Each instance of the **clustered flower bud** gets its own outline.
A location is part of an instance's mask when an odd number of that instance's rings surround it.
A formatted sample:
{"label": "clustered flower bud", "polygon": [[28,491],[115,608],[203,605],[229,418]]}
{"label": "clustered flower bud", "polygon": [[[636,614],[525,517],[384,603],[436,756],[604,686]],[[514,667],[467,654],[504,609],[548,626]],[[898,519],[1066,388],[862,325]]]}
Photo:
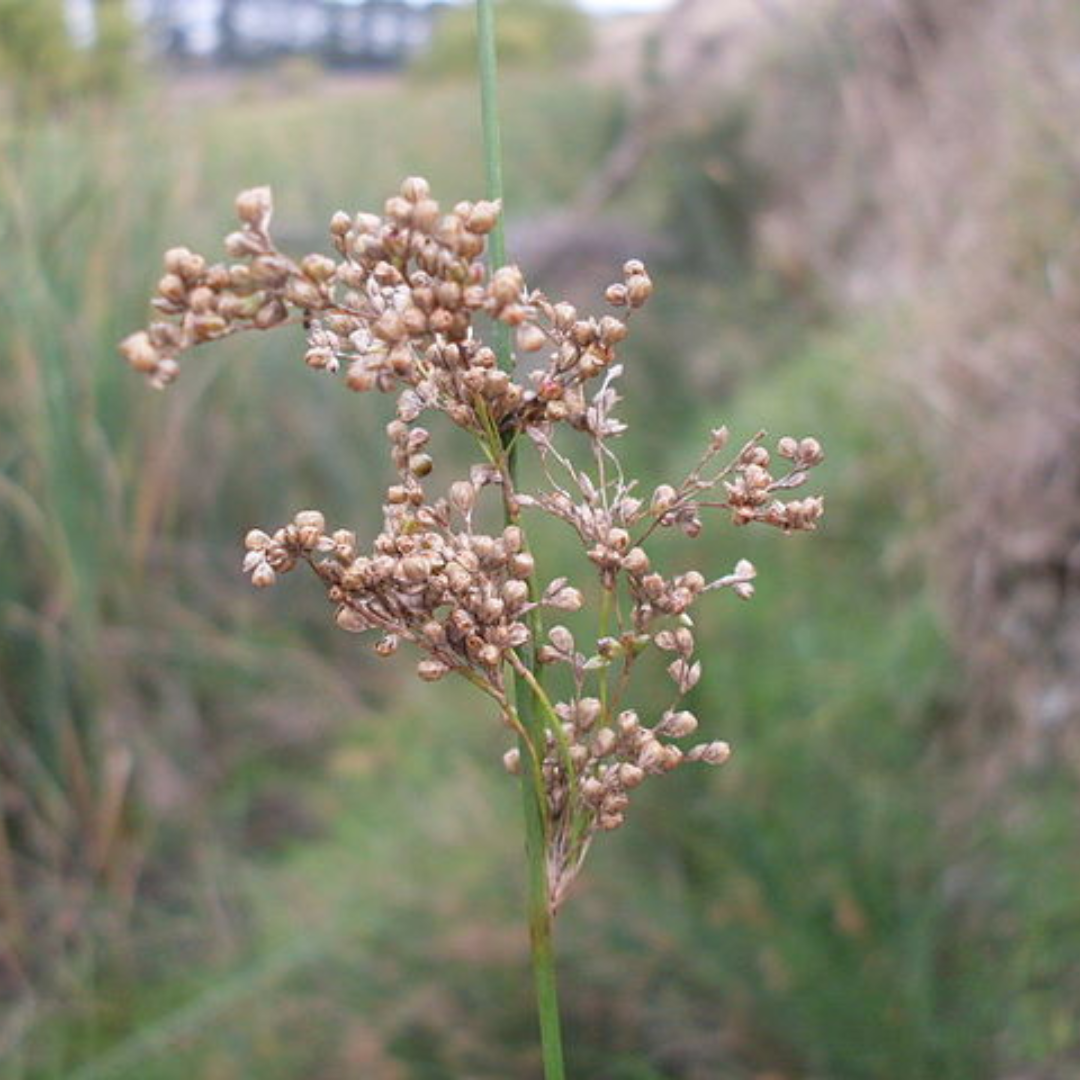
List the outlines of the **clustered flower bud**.
{"label": "clustered flower bud", "polygon": [[[396,415],[385,431],[395,478],[384,497],[382,530],[367,547],[348,529],[328,530],[323,513],[307,509],[273,532],[254,529],[246,536],[243,569],[263,589],[303,562],[322,582],[337,625],[346,632],[369,635],[376,656],[390,657],[406,642],[418,652],[417,677],[428,682],[460,674],[497,701],[502,718],[522,741],[502,756],[509,773],[535,772],[543,802],[551,906],[559,906],[596,834],[622,826],[633,792],[650,776],[668,773],[686,761],[720,765],[731,755],[727,743],[715,740],[679,747],[699,730],[698,718],[682,702],[704,675],[695,651],[693,609],[705,594],[726,588],[743,601],[753,597],[756,569],[745,558],[715,581],[692,568],[669,574],[654,565],[648,542],[658,529],[676,529],[692,540],[703,531],[706,511],[721,508],[739,525],[767,524],[788,533],[814,529],[824,509],[821,497],[787,498],[825,458],[817,439],[783,436],[776,447],[777,468],[760,432],[725,461],[730,437],[725,426],[710,431],[698,463],[678,482],[661,482],[650,494],[625,474],[614,445],[627,428],[617,414],[618,351],[628,334],[628,319],[649,300],[654,287],[642,261],[630,259],[604,296],[620,315],[587,316],[530,288],[517,266],[486,267],[484,249],[501,209],[497,202],[462,202],[445,212],[433,198],[426,180],[412,177],[385,203],[382,214],[337,212],[329,225],[336,258],[312,253],[297,263],[277,250],[268,232],[273,211],[268,188],[250,189],[236,199],[240,228],[224,240],[230,263],[213,264],[185,248],[169,250],[154,305],[161,317],[120,344],[127,361],[161,387],[176,379],[179,355],[195,345],[247,329],[267,329],[292,319],[305,323],[308,367],[342,375],[347,388],[397,393]],[[586,592],[564,576],[542,584],[523,524],[536,511],[570,525],[581,544],[601,625],[583,648],[561,622],[543,632],[544,613],[585,617]],[[440,412],[475,438],[484,459],[433,499],[424,491],[438,464],[422,414]],[[668,707],[647,723],[625,699],[636,664],[645,653],[661,657],[674,694]],[[476,315],[507,325],[518,354],[536,358],[520,382],[481,337]],[[518,488],[508,448],[521,440],[536,448],[546,482],[533,492]],[[565,701],[550,701],[537,676],[539,665],[563,666],[574,689]],[[501,532],[479,529],[477,510],[486,489],[498,493],[507,523]],[[524,728],[509,684],[512,676],[544,717],[542,738]],[[566,431],[590,444],[582,457],[562,449]]]}
{"label": "clustered flower bud", "polygon": [[[549,869],[553,892],[552,901],[556,908],[574,877],[594,832],[615,830],[624,823],[632,792],[650,776],[671,772],[687,761],[721,765],[730,755],[730,748],[723,742],[705,742],[684,750],[672,741],[687,738],[697,730],[698,721],[691,711],[668,709],[652,727],[642,723],[635,709],[623,709],[614,715],[596,697],[584,696],[554,706],[561,725],[561,737],[549,731],[542,772],[553,827],[550,844]],[[520,771],[520,754],[516,751],[503,761],[510,772]]]}
{"label": "clustered flower bud", "polygon": [[641,308],[652,295],[653,284],[641,260],[634,259],[626,262],[623,267],[624,281],[610,285],[605,292],[605,297],[612,306],[619,307]]}
{"label": "clustered flower bud", "polygon": [[322,513],[306,510],[271,534],[257,529],[248,533],[243,568],[256,586],[264,587],[305,561],[323,582],[339,627],[351,633],[379,632],[374,647],[377,656],[392,656],[401,640],[411,642],[423,652],[417,674],[426,681],[436,681],[452,671],[468,672],[488,683],[496,694],[505,694],[504,665],[509,651],[519,649],[531,639],[526,618],[535,607],[577,611],[582,602],[581,593],[558,578],[533,602],[527,582],[533,571],[532,558],[523,550],[524,536],[519,526],[509,525],[497,536],[473,531],[469,523],[473,496],[464,497],[466,481],[455,483],[456,504],[446,497],[427,504],[420,485],[391,487],[384,510],[384,528],[369,551],[360,552],[355,533],[343,529],[328,533]]}
{"label": "clustered flower bud", "polygon": [[273,209],[270,189],[263,187],[242,192],[235,203],[241,228],[225,238],[225,251],[234,262],[213,264],[185,247],[171,248],[164,256],[164,275],[159,281],[153,305],[162,318],[126,338],[119,347],[122,354],[135,369],[146,374],[156,386],[165,386],[179,374],[178,355],[195,346],[246,329],[269,329],[288,320],[291,311],[310,313],[326,310],[332,303],[335,264],[325,256],[309,255],[298,264],[277,250],[268,234]]}
{"label": "clustered flower bud", "polygon": [[824,454],[817,440],[809,437],[798,441],[788,435],[778,442],[777,454],[791,462],[789,472],[777,479],[770,470],[771,457],[765,447],[756,442],[744,448],[734,466],[733,479],[724,481],[728,507],[732,512],[732,520],[738,525],[759,522],[779,527],[787,532],[813,529],[824,511],[824,501],[820,496],[784,502],[776,497],[777,493],[801,486],[806,480],[808,470],[824,461]]}
{"label": "clustered flower bud", "polygon": [[[226,253],[239,262],[209,264],[205,258],[180,247],[166,253],[166,271],[153,304],[163,317],[121,342],[121,355],[160,387],[179,375],[179,356],[193,346],[247,329],[268,329],[291,319],[304,322],[308,337],[305,361],[313,369],[344,373],[345,384],[355,391],[412,389],[408,410],[437,409],[474,434],[523,425],[525,421],[567,421],[581,428],[586,424],[583,384],[610,368],[628,328],[617,317],[580,318],[570,303],[554,304],[528,287],[520,268],[505,265],[488,272],[484,259],[487,237],[502,210],[497,202],[461,202],[445,213],[422,178],[406,178],[398,194],[387,200],[382,214],[337,212],[329,225],[337,258],[311,253],[297,263],[277,250],[269,234],[273,205],[268,187],[242,192],[236,203],[242,228],[225,238]],[[473,332],[477,313],[510,325],[521,353],[548,352],[545,366],[520,384],[500,368],[494,351]],[[623,305],[642,307],[653,288],[642,263],[626,263]]]}

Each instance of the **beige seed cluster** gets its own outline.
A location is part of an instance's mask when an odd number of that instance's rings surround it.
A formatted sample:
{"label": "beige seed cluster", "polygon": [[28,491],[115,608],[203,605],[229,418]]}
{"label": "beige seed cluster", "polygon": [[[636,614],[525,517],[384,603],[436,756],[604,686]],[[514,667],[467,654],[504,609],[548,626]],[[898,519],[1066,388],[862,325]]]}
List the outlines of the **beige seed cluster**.
{"label": "beige seed cluster", "polygon": [[582,607],[582,594],[563,580],[552,581],[535,602],[530,599],[528,581],[536,571],[533,557],[525,550],[523,529],[512,524],[495,536],[473,530],[471,520],[477,489],[467,480],[453,485],[450,497],[429,504],[398,495],[405,490],[392,488],[385,510],[385,525],[370,551],[360,552],[355,534],[347,529],[327,532],[323,514],[306,510],[271,535],[259,529],[248,532],[244,568],[256,586],[267,586],[300,563],[306,562],[323,582],[340,628],[353,633],[377,632],[373,650],[382,657],[393,655],[403,640],[420,647],[419,676],[432,682],[453,671],[481,680],[500,701],[506,701],[504,667],[508,652],[524,645],[531,636],[524,620],[536,606],[572,612]]}
{"label": "beige seed cluster", "polygon": [[158,386],[167,385],[179,375],[179,355],[195,346],[246,329],[269,329],[288,321],[291,312],[303,314],[324,310],[331,305],[336,266],[330,258],[311,254],[297,264],[276,249],[269,235],[272,207],[270,190],[264,187],[242,192],[235,202],[241,228],[225,238],[225,250],[236,262],[211,264],[202,256],[182,246],[168,250],[164,257],[165,273],[159,282],[153,305],[161,317],[124,340],[119,348],[125,359]]}
{"label": "beige seed cluster", "polygon": [[[626,323],[615,317],[581,318],[569,303],[553,303],[529,287],[517,266],[498,267],[489,274],[482,255],[501,208],[494,202],[460,202],[445,214],[424,179],[413,177],[385,204],[383,214],[336,212],[329,227],[337,258],[312,253],[297,263],[279,252],[271,238],[272,201],[268,187],[242,192],[236,203],[241,229],[225,238],[226,253],[241,262],[213,264],[183,247],[169,250],[154,305],[161,317],[120,343],[123,357],[160,387],[176,379],[180,355],[194,346],[247,329],[268,329],[292,319],[304,322],[309,340],[304,359],[313,368],[343,374],[346,385],[354,391],[411,389],[412,409],[439,408],[460,426],[478,434],[519,425],[523,420],[583,422],[586,405],[581,386],[614,364],[616,347],[627,335]],[[547,363],[521,384],[499,367],[495,353],[472,330],[478,313],[512,326],[517,346],[523,353],[548,351]],[[652,283],[640,261],[626,263],[624,283],[609,287],[608,298],[614,306],[641,307],[652,293]]]}
{"label": "beige seed cluster", "polygon": [[[328,530],[323,514],[307,509],[279,529],[248,533],[243,566],[257,587],[266,587],[303,562],[319,577],[340,628],[369,636],[376,654],[390,657],[405,642],[418,650],[418,676],[430,682],[456,672],[490,697],[521,742],[503,758],[509,771],[532,770],[542,791],[551,903],[556,908],[578,872],[593,837],[623,824],[633,791],[648,778],[690,762],[722,764],[731,752],[722,740],[679,745],[696,733],[699,720],[683,701],[703,677],[694,634],[694,608],[706,594],[727,589],[742,600],[753,596],[756,570],[746,559],[713,581],[694,568],[672,573],[654,565],[649,542],[659,529],[699,537],[709,510],[724,510],[736,525],[767,524],[788,533],[815,529],[824,509],[820,496],[791,497],[825,456],[816,438],[783,436],[770,453],[762,431],[730,454],[727,428],[713,429],[696,464],[677,482],[661,483],[648,495],[624,470],[616,447],[627,426],[618,415],[621,348],[632,316],[648,302],[654,287],[643,263],[631,259],[603,295],[615,313],[593,318],[530,288],[518,267],[485,265],[486,239],[501,211],[495,202],[461,202],[445,213],[422,178],[410,178],[378,213],[336,214],[329,227],[336,256],[308,255],[297,264],[277,250],[270,236],[271,199],[265,187],[242,193],[236,204],[241,227],[224,241],[231,263],[213,264],[183,248],[170,250],[154,303],[159,317],[120,345],[126,360],[161,386],[177,377],[179,356],[192,346],[240,331],[303,321],[309,367],[340,376],[349,388],[397,393],[396,417],[386,428],[388,456],[397,476],[384,495],[382,530],[367,546],[350,529]],[[570,526],[580,543],[590,596],[562,577],[544,585],[526,535],[530,514],[544,513]],[[472,436],[481,460],[435,498],[425,488],[437,465],[422,416],[439,412]],[[640,659],[661,656],[672,689],[668,706],[647,717],[629,698]],[[518,487],[509,448],[532,445],[544,479],[535,491]],[[508,371],[479,332],[493,319],[511,328],[517,363]],[[543,722],[539,733],[526,729],[510,686],[513,678],[526,687]],[[543,629],[550,612],[598,616],[597,626],[581,636],[562,624]],[[481,528],[478,504],[486,497],[501,500],[506,524],[500,531]],[[556,701],[543,687],[548,668],[573,690]],[[563,444],[584,440],[590,452],[579,456]]]}
{"label": "beige seed cluster", "polygon": [[[577,650],[573,633],[559,624],[550,630],[541,657],[546,664],[566,664],[580,693],[569,701],[553,706],[561,730],[549,732],[541,770],[551,814],[549,873],[555,907],[574,879],[595,832],[614,830],[623,824],[633,791],[649,776],[671,772],[685,762],[724,763],[731,753],[725,741],[704,741],[685,750],[676,743],[695,734],[699,722],[692,712],[678,706],[678,699],[694,687],[701,676],[701,663],[691,659],[695,641],[689,626],[681,625],[649,635],[627,635],[623,640],[601,639],[598,652],[590,657]],[[605,687],[603,699],[585,692],[590,673],[621,663],[620,679],[625,680],[635,656],[652,646],[676,653],[667,670],[677,688],[674,702],[650,725],[642,722],[638,710],[618,707],[618,695],[610,695]],[[504,758],[505,768],[518,774],[522,766],[520,752],[513,748]]]}
{"label": "beige seed cluster", "polygon": [[777,454],[792,464],[786,476],[776,479],[770,471],[771,459],[767,450],[758,443],[748,448],[740,455],[733,480],[724,482],[728,506],[732,511],[734,523],[738,525],[759,522],[778,527],[788,532],[813,528],[824,511],[824,501],[820,497],[783,501],[776,495],[801,485],[805,480],[807,471],[823,461],[824,455],[819,442],[810,436],[798,441],[788,435],[778,442]]}

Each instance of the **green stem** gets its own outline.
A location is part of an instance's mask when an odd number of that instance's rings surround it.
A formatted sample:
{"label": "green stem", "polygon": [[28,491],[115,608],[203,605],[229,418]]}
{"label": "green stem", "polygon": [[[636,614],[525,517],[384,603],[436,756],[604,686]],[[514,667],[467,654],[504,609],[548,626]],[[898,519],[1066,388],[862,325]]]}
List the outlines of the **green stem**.
{"label": "green stem", "polygon": [[[553,927],[546,860],[548,827],[546,799],[540,772],[527,766],[532,751],[542,760],[546,747],[545,725],[533,687],[526,676],[515,672],[515,706],[525,732],[520,741],[522,794],[525,825],[525,845],[528,870],[527,906],[531,954],[541,1039],[544,1080],[566,1080],[557,997]],[[503,200],[502,162],[497,95],[497,72],[494,0],[477,0],[476,6],[482,125],[487,194],[490,200]],[[489,264],[494,269],[506,263],[503,215],[489,237]],[[499,321],[494,328],[494,346],[502,368],[512,370],[509,327]],[[508,470],[512,479],[516,478],[516,448],[508,447]],[[534,639],[528,660],[534,675],[538,675],[535,656],[539,641]],[[507,521],[516,517],[508,500]]]}
{"label": "green stem", "polygon": [[[501,138],[498,112],[495,16],[493,0],[476,0],[477,34],[483,144],[487,199],[504,203]],[[500,214],[488,238],[488,256],[491,269],[506,265],[506,255],[504,214]],[[508,369],[512,367],[509,326],[497,321],[494,328],[495,350],[503,366]]]}
{"label": "green stem", "polygon": [[[541,1039],[544,1080],[565,1080],[559,1011],[558,1007],[552,913],[549,900],[549,887],[546,863],[547,829],[542,806],[542,774],[528,766],[529,745],[521,739],[520,752],[522,758],[521,783],[526,836],[525,845],[528,868],[527,906],[530,947]],[[534,706],[534,698],[528,686],[519,678],[516,683],[519,716],[534,746],[543,747],[544,725]]]}
{"label": "green stem", "polygon": [[[609,587],[605,584],[602,590],[600,621],[600,640],[606,639],[610,634],[610,628],[611,614],[615,595],[614,586]],[[609,719],[609,678],[608,667],[603,667],[599,674],[599,685],[603,722],[607,723]]]}

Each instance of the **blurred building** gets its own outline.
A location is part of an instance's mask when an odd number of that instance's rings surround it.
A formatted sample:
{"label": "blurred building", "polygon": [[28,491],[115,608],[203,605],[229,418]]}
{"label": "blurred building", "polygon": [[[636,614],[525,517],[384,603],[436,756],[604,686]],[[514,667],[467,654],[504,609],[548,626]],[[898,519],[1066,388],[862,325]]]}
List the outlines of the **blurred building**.
{"label": "blurred building", "polygon": [[448,4],[443,0],[426,0],[418,3],[405,0],[150,0],[145,14],[160,49],[175,59],[239,65],[256,63],[292,55],[313,55],[334,66],[398,67],[427,45],[437,17]]}

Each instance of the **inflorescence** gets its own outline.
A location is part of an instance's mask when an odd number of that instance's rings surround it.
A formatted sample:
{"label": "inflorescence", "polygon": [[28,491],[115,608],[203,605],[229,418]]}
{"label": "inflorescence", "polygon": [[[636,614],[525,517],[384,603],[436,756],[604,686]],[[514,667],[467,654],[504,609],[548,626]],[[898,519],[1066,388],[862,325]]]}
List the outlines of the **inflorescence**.
{"label": "inflorescence", "polygon": [[[154,306],[161,316],[120,344],[123,356],[158,387],[173,382],[187,349],[243,331],[300,322],[307,330],[306,364],[341,377],[351,390],[397,393],[396,417],[386,429],[396,480],[386,492],[382,530],[366,548],[349,529],[329,530],[321,512],[306,509],[281,528],[248,532],[243,567],[259,588],[305,562],[321,581],[341,629],[372,637],[376,654],[389,657],[405,642],[419,650],[418,675],[429,682],[458,673],[494,700],[505,723],[524,739],[503,758],[509,772],[534,769],[543,791],[551,906],[557,908],[597,832],[622,825],[632,791],[646,779],[692,760],[721,765],[731,752],[723,741],[678,745],[697,731],[697,718],[680,703],[701,677],[691,611],[702,595],[725,589],[746,600],[753,594],[755,568],[741,559],[729,574],[711,581],[694,569],[668,577],[652,565],[647,543],[660,529],[698,536],[706,509],[725,510],[737,526],[757,522],[792,532],[813,529],[824,510],[821,497],[790,498],[824,456],[816,439],[783,437],[771,454],[762,431],[731,454],[727,429],[712,430],[698,463],[677,484],[661,484],[646,498],[624,472],[615,446],[627,427],[617,416],[618,347],[627,336],[629,317],[648,301],[654,287],[642,262],[632,259],[604,295],[614,312],[595,319],[530,289],[517,266],[486,267],[486,239],[501,213],[497,202],[460,203],[445,214],[422,179],[410,177],[379,215],[335,213],[329,227],[337,258],[311,253],[297,263],[277,249],[270,235],[272,206],[269,188],[246,190],[236,200],[240,228],[224,240],[231,262],[213,263],[183,247],[168,251]],[[581,610],[585,595],[564,578],[544,582],[529,548],[527,514],[545,513],[571,526],[591,566],[601,626],[582,643],[564,624],[545,629],[545,618]],[[474,437],[483,459],[434,498],[424,487],[435,466],[422,416],[440,412]],[[674,690],[671,705],[648,722],[626,700],[638,659],[653,650],[663,654]],[[494,321],[511,327],[518,356],[537,354],[529,375],[507,368],[479,332]],[[530,687],[544,720],[544,739],[528,738],[511,690],[515,677]],[[512,460],[521,444],[535,448],[545,482],[541,491],[520,490]],[[486,488],[495,491],[504,511],[504,527],[485,526],[480,506]],[[543,684],[546,671],[565,672],[566,700],[555,700]],[[587,468],[563,445],[566,428],[585,438]]]}

